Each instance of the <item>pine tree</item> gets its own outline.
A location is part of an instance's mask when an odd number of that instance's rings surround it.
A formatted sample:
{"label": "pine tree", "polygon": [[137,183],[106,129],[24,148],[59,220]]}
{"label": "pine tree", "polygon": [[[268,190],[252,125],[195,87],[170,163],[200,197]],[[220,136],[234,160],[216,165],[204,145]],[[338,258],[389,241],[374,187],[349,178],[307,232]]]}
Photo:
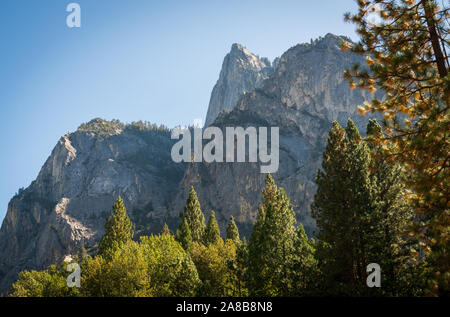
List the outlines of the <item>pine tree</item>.
{"label": "pine tree", "polygon": [[297,236],[294,243],[295,257],[293,269],[294,273],[294,295],[298,296],[315,295],[314,292],[317,288],[318,270],[317,261],[315,257],[315,242],[313,239],[309,239],[301,223],[297,228]]}
{"label": "pine tree", "polygon": [[[450,120],[450,90],[449,61],[447,51],[449,44],[448,13],[449,15],[449,1],[425,0],[386,1],[368,0],[358,2],[358,11],[354,14],[346,13],[345,19],[356,24],[361,40],[357,44],[343,43],[343,50],[351,48],[353,52],[366,56],[367,67],[356,65],[344,74],[353,89],[357,82],[359,88],[374,92],[377,87],[383,90],[383,98],[376,97],[359,109],[362,114],[377,111],[384,114],[383,123],[386,135],[373,141],[388,143],[383,149],[389,159],[399,163],[406,167],[406,185],[412,190],[404,199],[413,199],[416,220],[410,231],[421,241],[428,262],[433,266],[434,275],[430,279],[430,294],[444,294],[449,291],[450,277],[450,253],[448,249],[450,238],[449,228],[450,224],[450,166],[449,162],[450,144],[449,140]],[[374,14],[379,16],[377,23],[369,23],[368,18]]]}
{"label": "pine tree", "polygon": [[124,203],[120,196],[119,196],[113,206],[110,217],[106,220],[105,227],[105,234],[101,239],[98,246],[98,255],[106,255],[111,252],[119,248],[124,244],[132,240],[134,234],[133,230],[133,226],[131,221],[128,216],[125,208]]}
{"label": "pine tree", "polygon": [[184,218],[179,228],[176,233],[176,241],[178,241],[186,252],[190,252],[192,248],[193,241],[192,240],[191,232],[186,218]]}
{"label": "pine tree", "polygon": [[418,250],[417,239],[406,238],[406,231],[413,218],[412,205],[410,201],[405,198],[404,169],[397,163],[388,161],[383,153],[382,146],[373,140],[383,137],[382,128],[374,118],[367,125],[366,140],[371,152],[371,163],[370,168],[376,183],[376,200],[377,208],[372,220],[371,244],[369,248],[370,255],[383,269],[382,281],[383,285],[380,294],[394,296],[416,295],[421,290],[414,286],[413,280],[418,280],[418,276],[412,276],[411,264],[413,263],[413,255]]}
{"label": "pine tree", "polygon": [[190,230],[193,242],[202,242],[205,230],[205,221],[204,216],[201,210],[199,200],[198,202],[197,194],[192,186],[190,189],[189,195],[184,208],[184,215],[181,217],[186,219]]}
{"label": "pine tree", "polygon": [[249,245],[249,266],[248,270],[249,282],[249,291],[251,296],[287,296],[293,293],[293,264],[295,259],[294,254],[294,243],[296,235],[295,230],[295,221],[294,212],[287,196],[282,188],[278,189],[273,179],[269,174],[266,179],[266,187],[262,192],[262,204],[259,205],[259,214],[252,233]]}
{"label": "pine tree", "polygon": [[239,232],[235,222],[233,216],[231,216],[229,222],[227,229],[227,234],[226,239],[230,239],[236,243],[239,244],[240,242]]}
{"label": "pine tree", "polygon": [[366,267],[369,263],[367,257],[367,222],[374,210],[373,191],[373,184],[369,171],[370,157],[366,146],[359,143],[361,138],[354,123],[349,119],[347,126],[347,138],[345,138],[346,131],[335,121],[328,137],[328,143],[323,158],[322,167],[323,171],[319,170],[316,182],[318,186],[312,209],[313,214],[320,230],[318,238],[324,242],[327,247],[321,249],[318,253],[324,275],[326,287],[332,294],[341,295],[361,295],[366,289]]}
{"label": "pine tree", "polygon": [[162,235],[171,235],[171,232],[166,223],[165,223],[160,233]]}
{"label": "pine tree", "polygon": [[[317,254],[324,281],[325,290],[334,295],[395,295],[409,295],[404,280],[408,259],[408,250],[403,234],[410,215],[399,194],[402,187],[399,169],[370,156],[377,148],[371,147],[370,141],[374,133],[382,133],[374,120],[370,122],[368,128],[369,136],[367,142],[363,142],[356,126],[350,119],[345,130],[335,121],[328,137],[328,143],[323,157],[322,168],[319,172],[316,180],[318,187],[312,207],[312,211],[320,231],[318,235],[319,241]],[[383,269],[382,281],[383,289],[369,289],[366,285],[366,268],[369,263],[378,263]]]}
{"label": "pine tree", "polygon": [[219,226],[218,225],[217,220],[216,220],[214,211],[211,211],[211,212],[206,229],[205,228],[204,238],[203,240],[205,245],[215,244],[220,239],[221,239]]}

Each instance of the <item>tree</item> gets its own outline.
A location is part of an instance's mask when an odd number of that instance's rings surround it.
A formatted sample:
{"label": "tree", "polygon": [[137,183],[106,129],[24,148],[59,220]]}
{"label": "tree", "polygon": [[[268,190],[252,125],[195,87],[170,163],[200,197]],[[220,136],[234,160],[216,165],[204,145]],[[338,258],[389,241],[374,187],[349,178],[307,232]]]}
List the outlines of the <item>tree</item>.
{"label": "tree", "polygon": [[176,235],[176,241],[178,241],[186,252],[190,252],[192,247],[193,242],[192,239],[191,232],[188,224],[186,218],[183,218],[182,222],[179,229],[177,230]]}
{"label": "tree", "polygon": [[225,242],[221,238],[214,244],[209,244],[208,246],[194,242],[191,254],[201,280],[202,284],[199,290],[198,296],[233,296],[234,290],[233,272],[230,268],[229,263],[235,260],[236,256],[236,247],[233,241],[229,240]]}
{"label": "tree", "polygon": [[148,265],[148,274],[151,284],[151,292],[153,296],[162,297],[168,297],[173,296],[184,297],[195,296],[200,283],[196,267],[190,257],[172,235],[158,235],[160,236],[142,237],[140,246],[144,256]]}
{"label": "tree", "polygon": [[247,242],[245,236],[242,241],[237,242],[231,239],[227,239],[227,241],[234,241],[236,248],[236,257],[227,263],[231,273],[232,296],[244,297],[248,295],[247,280],[248,251],[248,247]]}
{"label": "tree", "polygon": [[77,288],[68,288],[66,280],[69,273],[60,268],[55,265],[52,265],[44,271],[23,271],[19,273],[18,279],[12,286],[12,290],[11,297],[60,297],[75,296],[79,293]]}
{"label": "tree", "polygon": [[214,211],[211,211],[211,213],[205,230],[204,237],[204,244],[207,245],[217,243],[218,240],[221,239],[220,232],[220,230],[218,226],[217,220],[216,220]]}
{"label": "tree", "polygon": [[249,291],[251,296],[288,296],[292,293],[293,287],[293,272],[295,231],[295,214],[287,196],[282,188],[278,189],[272,177],[269,173],[266,179],[266,187],[262,192],[262,203],[258,207],[259,212],[258,217],[251,235],[249,246],[249,264],[248,268],[249,284]]}
{"label": "tree", "polygon": [[190,190],[189,195],[184,208],[184,215],[182,215],[182,218],[186,218],[191,234],[193,242],[202,242],[205,230],[205,221],[204,216],[201,210],[200,204],[198,200],[197,195],[193,187],[191,187]]}
{"label": "tree", "polygon": [[165,223],[162,229],[160,234],[163,235],[170,235],[172,234],[166,223]]}
{"label": "tree", "polygon": [[320,230],[317,236],[319,240],[323,241],[318,253],[319,262],[324,276],[325,287],[331,294],[360,296],[366,291],[366,267],[369,263],[367,257],[367,223],[374,211],[374,186],[369,171],[370,157],[366,146],[359,143],[361,138],[353,122],[349,119],[347,126],[347,139],[346,132],[338,123],[334,122],[328,137],[328,144],[323,155],[322,170],[318,171],[316,182],[318,187],[311,210]]}
{"label": "tree", "polygon": [[293,293],[297,296],[317,295],[315,293],[317,288],[318,272],[318,268],[315,250],[315,243],[314,239],[309,239],[301,223],[297,228],[297,236],[294,244],[295,254],[294,252],[295,257],[293,266],[294,278],[293,288],[294,288]]}
{"label": "tree", "polygon": [[229,222],[226,233],[227,233],[226,238],[227,239],[229,239],[233,241],[237,244],[241,243],[240,242],[239,232],[237,227],[233,216],[231,216]]}
{"label": "tree", "polygon": [[108,254],[108,260],[101,256],[97,256],[93,258],[89,258],[81,265],[81,287],[80,291],[82,296],[95,297],[133,297],[152,296],[151,281],[151,277],[148,273],[148,265],[143,252],[138,243],[133,241],[128,241],[113,249],[109,249]]}
{"label": "tree", "polygon": [[[358,1],[358,12],[354,14],[346,13],[345,18],[358,26],[357,31],[361,38],[358,44],[343,43],[343,49],[351,48],[353,52],[366,55],[367,67],[363,68],[358,64],[344,74],[352,88],[356,87],[355,81],[359,81],[359,88],[374,91],[377,87],[383,89],[384,99],[376,98],[359,108],[361,113],[372,112],[384,113],[385,136],[374,141],[391,144],[383,149],[388,158],[405,166],[407,175],[406,183],[412,191],[405,194],[406,199],[414,199],[416,220],[410,230],[421,242],[434,272],[429,285],[430,294],[444,294],[449,291],[450,271],[450,256],[448,250],[450,234],[447,228],[450,226],[450,144],[449,140],[450,122],[449,106],[450,102],[450,77],[448,73],[449,62],[446,50],[449,46],[448,14],[448,2],[443,1],[442,5],[447,7],[439,7],[439,2],[434,0],[406,0],[402,1],[390,0]],[[369,17],[378,14],[378,23],[370,23]]]}
{"label": "tree", "polygon": [[128,216],[125,208],[124,203],[120,195],[113,206],[110,217],[106,220],[105,227],[105,234],[101,239],[98,246],[98,254],[101,255],[107,256],[107,253],[111,252],[119,248],[124,244],[132,240],[133,236],[133,226],[131,221]]}
{"label": "tree", "polygon": [[[378,147],[369,148],[375,133],[381,133],[376,121],[371,121],[368,126],[369,142],[362,142],[359,131],[349,118],[346,131],[335,121],[329,134],[327,146],[323,156],[322,169],[318,171],[316,182],[318,187],[311,210],[320,230],[317,236],[319,240],[317,254],[324,281],[325,291],[334,295],[389,295],[394,296],[409,295],[405,277],[407,272],[409,249],[406,244],[404,233],[411,216],[408,206],[400,197],[402,187],[401,170],[383,161],[381,157],[372,159],[371,151],[376,152]],[[383,287],[379,289],[369,289],[366,285],[366,268],[369,263],[378,263],[383,269],[382,281]]]}

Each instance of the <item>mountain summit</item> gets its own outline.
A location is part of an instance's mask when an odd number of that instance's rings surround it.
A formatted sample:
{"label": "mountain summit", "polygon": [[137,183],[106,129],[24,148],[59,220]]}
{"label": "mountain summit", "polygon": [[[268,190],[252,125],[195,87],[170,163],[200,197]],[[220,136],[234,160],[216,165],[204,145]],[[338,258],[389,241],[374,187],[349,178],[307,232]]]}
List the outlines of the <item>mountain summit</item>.
{"label": "mountain summit", "polygon": [[[82,246],[92,252],[104,231],[105,220],[118,194],[122,197],[131,219],[136,226],[137,235],[159,232],[165,222],[174,230],[178,224],[178,216],[183,209],[191,184],[196,190],[203,212],[215,211],[218,222],[222,229],[232,214],[242,234],[248,234],[255,217],[265,178],[257,163],[173,163],[170,154],[175,140],[171,140],[169,129],[142,122],[135,122],[127,125],[120,122],[95,119],[80,126],[77,131],[61,137],[35,180],[30,186],[13,197],[9,203],[7,213],[0,230],[0,292],[5,293],[17,277],[17,273],[25,269],[43,269],[51,264],[58,263],[67,255],[77,253]],[[218,127],[235,126],[276,126],[280,128],[280,159],[278,172],[273,175],[277,183],[287,191],[299,220],[310,233],[315,227],[309,208],[316,188],[314,181],[332,121],[337,120],[343,125],[350,116],[362,131],[368,118],[357,115],[356,107],[372,97],[362,91],[349,89],[342,72],[357,62],[362,62],[362,58],[349,52],[341,52],[339,45],[343,37],[328,34],[307,44],[299,44],[289,49],[272,65],[267,59],[257,57],[239,44],[233,44],[231,50],[225,57],[219,79],[212,92],[206,122]]]}
{"label": "mountain summit", "polygon": [[234,107],[238,99],[243,93],[248,92],[257,87],[274,72],[270,62],[267,58],[260,58],[250,52],[243,46],[235,43],[231,46],[231,51],[225,56],[219,78],[212,91],[209,104],[208,110],[205,121],[205,126],[210,125],[221,111],[230,110]]}

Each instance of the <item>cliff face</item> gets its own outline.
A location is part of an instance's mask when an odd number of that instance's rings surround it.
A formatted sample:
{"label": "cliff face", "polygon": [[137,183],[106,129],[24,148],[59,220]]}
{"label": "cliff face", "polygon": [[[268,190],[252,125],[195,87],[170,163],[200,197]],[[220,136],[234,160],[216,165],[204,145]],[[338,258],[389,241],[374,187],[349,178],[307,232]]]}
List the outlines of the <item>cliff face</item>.
{"label": "cliff face", "polygon": [[[0,232],[0,293],[7,291],[22,269],[42,269],[53,263],[59,263],[65,255],[77,252],[82,245],[89,250],[98,242],[103,233],[105,220],[117,196],[121,195],[139,234],[158,232],[165,221],[174,230],[191,184],[195,187],[203,210],[208,218],[211,209],[215,210],[222,233],[230,216],[234,215],[243,233],[249,234],[264,183],[265,174],[261,174],[258,163],[173,163],[170,156],[172,146],[175,141],[170,139],[170,131],[141,123],[128,125],[96,119],[60,139],[35,180],[29,187],[11,199]],[[206,123],[219,127],[234,126],[246,127],[275,126],[280,127],[280,154],[279,169],[273,175],[278,185],[284,187],[292,202],[298,218],[310,233],[315,225],[309,209],[315,190],[314,181],[332,120],[337,120],[344,125],[350,116],[363,132],[367,119],[356,114],[356,106],[371,97],[358,90],[350,91],[342,71],[362,59],[339,49],[340,37],[329,34],[313,43],[294,46],[274,61],[273,69],[266,60],[258,58],[236,43],[225,58],[219,79],[212,93]]]}
{"label": "cliff face", "polygon": [[205,121],[205,126],[210,125],[221,111],[226,110],[232,110],[241,94],[248,92],[257,87],[261,84],[263,80],[268,78],[273,71],[269,61],[266,59],[261,59],[251,53],[240,44],[233,44],[230,52],[225,56],[219,78],[211,94],[208,110]]}
{"label": "cliff face", "polygon": [[94,120],[86,125],[81,126],[77,132],[66,135],[61,138],[42,168],[36,180],[26,189],[14,197],[9,203],[8,210],[0,231],[0,288],[4,293],[16,277],[17,272],[28,268],[39,269],[61,261],[65,255],[77,252],[82,245],[89,249],[97,243],[104,231],[104,223],[117,196],[121,195],[131,217],[136,224],[138,233],[159,231],[164,221],[170,221],[166,216],[172,190],[178,183],[184,173],[184,165],[171,163],[170,154],[172,143],[169,131],[143,125],[126,126],[116,122],[111,123],[100,120]]}
{"label": "cliff face", "polygon": [[[253,127],[266,126],[280,126],[280,154],[279,169],[273,175],[278,185],[285,189],[293,204],[299,221],[303,223],[307,231],[311,232],[316,226],[310,214],[310,206],[316,189],[314,181],[319,168],[329,129],[333,120],[338,120],[344,127],[349,117],[353,119],[363,133],[368,119],[357,114],[356,107],[372,96],[358,90],[349,91],[348,84],[343,78],[343,71],[363,59],[350,53],[341,51],[339,47],[341,38],[328,33],[324,38],[315,41],[311,44],[301,44],[291,48],[280,57],[274,73],[257,88],[250,92],[242,95],[231,112],[221,113],[211,125],[220,127],[231,126]],[[204,213],[215,210],[220,225],[223,229],[228,219],[232,214],[241,224],[241,228],[245,230],[256,217],[257,207],[264,184],[265,175],[260,173],[258,163],[191,163],[187,168],[172,210],[180,210],[191,184],[196,189]]]}

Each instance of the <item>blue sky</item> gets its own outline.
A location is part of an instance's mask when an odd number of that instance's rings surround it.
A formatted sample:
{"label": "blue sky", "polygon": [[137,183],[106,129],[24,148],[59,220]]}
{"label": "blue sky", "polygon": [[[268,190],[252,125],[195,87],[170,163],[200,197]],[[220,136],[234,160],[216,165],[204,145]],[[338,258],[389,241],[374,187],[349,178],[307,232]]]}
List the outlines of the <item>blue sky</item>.
{"label": "blue sky", "polygon": [[[20,187],[27,187],[34,179],[60,137],[69,131],[75,131],[80,124],[93,118],[118,119],[125,122],[144,120],[172,127],[179,124],[190,124],[195,118],[205,118],[211,91],[218,77],[223,59],[233,43],[240,43],[256,54],[273,59],[297,43],[306,42],[330,32],[355,38],[354,26],[343,22],[343,12],[355,11],[356,5],[353,0],[290,1],[240,0],[177,1],[127,0],[2,0],[0,19],[0,38],[2,42],[0,53],[0,147],[2,151],[0,158],[0,222],[4,218],[9,200]],[[78,2],[82,11],[82,27],[70,29],[66,25],[66,6],[71,2]]]}

